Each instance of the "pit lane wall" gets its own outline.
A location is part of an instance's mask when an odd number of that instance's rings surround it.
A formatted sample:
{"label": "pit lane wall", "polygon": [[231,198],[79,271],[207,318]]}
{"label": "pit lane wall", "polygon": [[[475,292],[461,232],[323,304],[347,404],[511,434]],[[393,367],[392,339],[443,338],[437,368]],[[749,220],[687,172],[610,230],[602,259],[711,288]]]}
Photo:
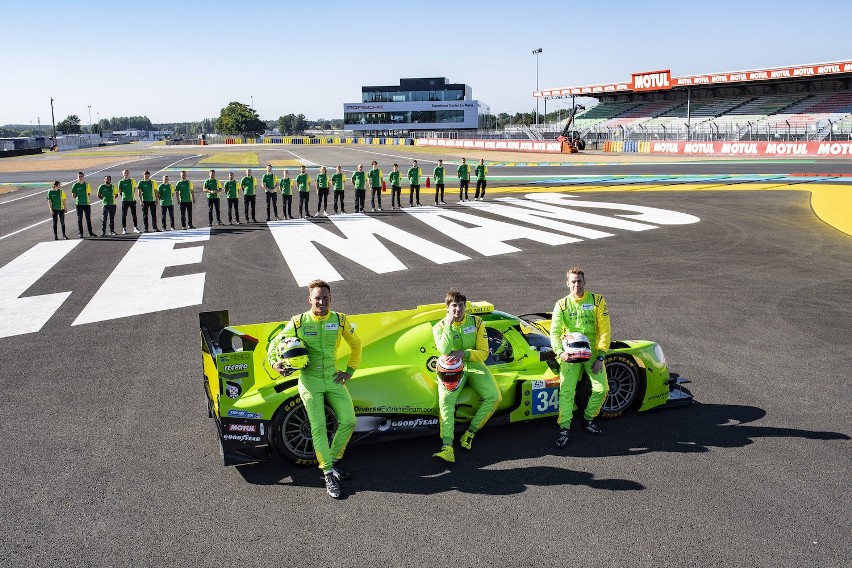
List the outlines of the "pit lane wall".
{"label": "pit lane wall", "polygon": [[422,146],[484,150],[528,152],[545,153],[563,153],[568,151],[561,142],[552,141],[490,139],[455,139],[433,138],[416,138],[414,144]]}
{"label": "pit lane wall", "polygon": [[604,152],[642,153],[680,155],[746,156],[765,157],[789,157],[793,156],[814,157],[852,157],[852,142],[834,142],[830,141],[812,142],[699,142],[677,141],[606,141],[603,148]]}

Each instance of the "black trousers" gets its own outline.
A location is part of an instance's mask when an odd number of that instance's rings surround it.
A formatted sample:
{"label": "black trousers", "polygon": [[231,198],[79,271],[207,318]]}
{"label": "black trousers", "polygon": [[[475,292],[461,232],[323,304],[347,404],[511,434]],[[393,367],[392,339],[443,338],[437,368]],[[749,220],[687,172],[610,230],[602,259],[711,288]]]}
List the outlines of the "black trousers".
{"label": "black trousers", "polygon": [[375,209],[375,203],[378,199],[378,206],[381,210],[382,206],[381,199],[381,187],[371,187],[371,207]]}
{"label": "black trousers", "polygon": [[278,196],[276,192],[272,191],[273,192],[266,192],[266,207],[267,221],[271,219],[270,214],[270,204],[274,213],[274,217],[277,218],[278,216],[278,203],[277,198]]}
{"label": "black trousers", "polygon": [[136,203],[135,201],[122,201],[122,228],[126,230],[126,220],[127,212],[130,211],[132,218],[134,228],[138,228],[137,216]]}
{"label": "black trousers", "polygon": [[108,205],[104,204],[102,212],[102,235],[106,233],[107,221],[109,219],[109,227],[110,233],[114,233],[114,224],[116,211],[117,209],[116,205]]}
{"label": "black trousers", "polygon": [[161,205],[161,217],[164,230],[166,227],[166,217],[168,213],[170,220],[171,229],[173,230],[175,229],[174,218],[174,205]]}
{"label": "black trousers", "polygon": [[334,210],[336,214],[338,211],[338,201],[339,203],[341,212],[345,213],[344,198],[344,193],[343,189],[338,191],[334,191],[333,201],[334,203]]}
{"label": "black trousers", "polygon": [[[299,192],[299,209],[300,217],[310,217],[309,208],[309,202],[310,192]],[[304,212],[302,211],[304,206]]]}
{"label": "black trousers", "polygon": [[419,184],[417,185],[410,185],[410,205],[413,205],[415,202],[415,194],[416,196],[416,201],[417,205],[420,205],[419,198],[420,188]]}
{"label": "black trousers", "polygon": [[142,201],[142,213],[144,229],[145,231],[149,231],[148,216],[150,215],[152,222],[153,229],[156,231],[159,230],[157,225],[156,206],[156,202],[152,202]]}
{"label": "black trousers", "polygon": [[286,220],[288,218],[293,218],[292,209],[292,195],[286,195],[282,194],[282,214]]}
{"label": "black trousers", "polygon": [[364,207],[366,191],[365,189],[355,189],[355,212],[364,212]]}
{"label": "black trousers", "polygon": [[218,223],[221,224],[220,207],[220,198],[208,198],[208,213],[209,225],[212,226],[213,222],[213,213],[214,207],[216,212],[216,218]]}
{"label": "black trousers", "polygon": [[182,228],[187,228],[187,226],[194,229],[192,222],[192,215],[193,203],[190,201],[186,202],[180,202],[180,210],[181,224]]}
{"label": "black trousers", "polygon": [[93,234],[91,222],[91,205],[76,205],[76,209],[79,233],[82,238],[84,234],[83,231],[83,216],[85,216],[88,230],[88,236]]}
{"label": "black trousers", "polygon": [[392,200],[392,207],[397,206],[401,208],[401,186],[391,186]]}
{"label": "black trousers", "polygon": [[329,188],[318,188],[317,192],[318,194],[318,198],[317,213],[319,214],[320,210],[327,211]]}
{"label": "black trousers", "polygon": [[65,213],[65,209],[61,210],[53,210],[52,215],[53,230],[55,238],[58,238],[57,229],[57,220],[60,222],[63,236],[65,236],[65,219],[64,221]]}
{"label": "black trousers", "polygon": [[[244,209],[245,217],[247,222],[250,220],[256,222],[256,195],[244,195]],[[249,213],[249,209],[251,209],[251,216]]]}
{"label": "black trousers", "polygon": [[438,205],[439,201],[444,202],[444,196],[445,184],[436,184],[435,189],[435,204]]}
{"label": "black trousers", "polygon": [[469,180],[460,180],[460,188],[459,199],[465,199],[465,200],[469,199],[468,193],[469,185]]}
{"label": "black trousers", "polygon": [[[475,198],[483,197],[484,199],[486,187],[486,180],[477,180],[477,183],[475,193]],[[481,193],[479,192],[481,187]]]}
{"label": "black trousers", "polygon": [[[240,221],[239,212],[239,198],[227,198],[228,208],[228,219],[230,224],[232,221],[232,211],[233,209],[233,214],[236,218],[237,223],[241,222]],[[246,216],[248,213],[246,210]]]}

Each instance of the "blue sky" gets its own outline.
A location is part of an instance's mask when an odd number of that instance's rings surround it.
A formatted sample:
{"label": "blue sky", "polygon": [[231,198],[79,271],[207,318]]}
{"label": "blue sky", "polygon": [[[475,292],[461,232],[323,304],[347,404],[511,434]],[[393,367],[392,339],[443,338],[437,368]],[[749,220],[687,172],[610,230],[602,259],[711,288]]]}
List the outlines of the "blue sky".
{"label": "blue sky", "polygon": [[264,120],[299,111],[310,119],[342,117],[342,103],[359,101],[361,85],[397,84],[400,77],[436,76],[471,85],[474,97],[489,104],[493,112],[532,111],[537,69],[532,50],[541,46],[538,81],[542,88],[627,81],[632,72],[670,68],[675,76],[852,59],[852,48],[845,28],[852,17],[852,2],[828,0],[817,2],[718,0],[711,2],[620,1],[585,3],[544,0],[529,2],[499,0],[483,1],[251,1],[236,2],[181,0],[106,1],[0,0],[5,53],[1,59],[0,124],[50,122],[49,98],[54,97],[57,121],[74,113],[86,124],[91,104],[92,119],[145,114],[154,122],[193,121],[215,116],[230,101],[252,102]]}

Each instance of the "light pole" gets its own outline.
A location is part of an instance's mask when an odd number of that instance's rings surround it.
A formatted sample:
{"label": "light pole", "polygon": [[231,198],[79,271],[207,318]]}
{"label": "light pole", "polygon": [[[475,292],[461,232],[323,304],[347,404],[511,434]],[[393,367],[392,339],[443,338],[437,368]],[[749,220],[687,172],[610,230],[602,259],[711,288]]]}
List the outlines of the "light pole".
{"label": "light pole", "polygon": [[92,127],[91,110],[91,105],[87,105],[88,107],[89,127],[89,132],[91,135],[92,131]]}
{"label": "light pole", "polygon": [[53,135],[53,149],[57,148],[56,133],[55,123],[54,108],[54,100],[51,96],[50,100],[51,110],[52,127]]}
{"label": "light pole", "polygon": [[[539,91],[539,56],[543,50],[542,48],[538,48],[531,51],[536,58],[536,90]],[[538,111],[539,98],[537,95],[536,100],[536,111],[535,124],[537,125],[539,124]]]}
{"label": "light pole", "polygon": [[250,96],[251,102],[251,109],[254,110],[253,97],[254,96]]}

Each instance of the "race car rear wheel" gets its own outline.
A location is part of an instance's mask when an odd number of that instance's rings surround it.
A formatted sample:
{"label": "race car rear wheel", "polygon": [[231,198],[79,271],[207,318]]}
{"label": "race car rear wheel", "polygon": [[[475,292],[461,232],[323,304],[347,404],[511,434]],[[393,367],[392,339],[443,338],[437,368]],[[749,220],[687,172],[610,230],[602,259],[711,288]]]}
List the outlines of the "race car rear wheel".
{"label": "race car rear wheel", "polygon": [[[284,458],[298,465],[309,466],[318,464],[315,453],[310,425],[305,407],[300,396],[296,396],[287,400],[279,407],[270,423],[270,437],[273,445]],[[338,425],[336,416],[332,408],[326,404],[325,411],[328,436],[331,437],[336,430]]]}
{"label": "race car rear wheel", "polygon": [[605,361],[609,390],[600,413],[600,417],[609,418],[620,416],[644,395],[645,384],[643,375],[632,357],[621,354],[615,354],[607,357]]}

